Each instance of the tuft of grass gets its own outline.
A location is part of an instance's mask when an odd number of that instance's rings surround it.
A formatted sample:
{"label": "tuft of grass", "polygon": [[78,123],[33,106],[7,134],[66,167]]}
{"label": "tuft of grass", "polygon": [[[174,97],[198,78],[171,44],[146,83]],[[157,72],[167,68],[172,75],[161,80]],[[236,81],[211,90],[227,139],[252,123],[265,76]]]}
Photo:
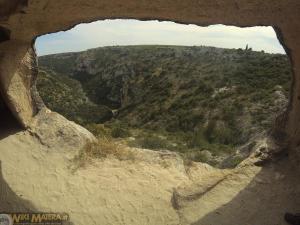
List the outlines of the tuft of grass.
{"label": "tuft of grass", "polygon": [[157,150],[166,149],[168,145],[167,141],[159,137],[152,135],[148,135],[150,136],[145,136],[137,140],[132,146],[134,147],[138,147],[146,149]]}
{"label": "tuft of grass", "polygon": [[83,148],[81,149],[79,153],[74,159],[77,168],[86,166],[86,164],[91,162],[92,159],[101,159],[106,158],[110,156],[118,159],[119,160],[134,160],[134,154],[129,149],[122,145],[117,143],[110,139],[106,138],[102,138],[92,142],[87,142]]}
{"label": "tuft of grass", "polygon": [[103,124],[99,124],[91,123],[92,124],[88,124],[84,127],[87,129],[97,137],[100,138],[105,138],[110,136],[110,129],[105,127]]}

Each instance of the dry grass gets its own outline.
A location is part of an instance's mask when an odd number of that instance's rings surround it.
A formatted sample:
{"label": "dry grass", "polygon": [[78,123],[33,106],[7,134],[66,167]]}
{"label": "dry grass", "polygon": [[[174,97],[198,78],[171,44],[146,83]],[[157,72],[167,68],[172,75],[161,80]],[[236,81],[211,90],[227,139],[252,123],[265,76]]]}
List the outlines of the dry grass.
{"label": "dry grass", "polygon": [[81,150],[78,155],[74,158],[76,168],[83,167],[89,162],[93,159],[99,158],[98,159],[104,158],[111,157],[117,158],[119,160],[132,160],[133,162],[134,158],[135,160],[134,153],[127,148],[125,146],[115,142],[113,140],[106,138],[101,138],[96,141],[92,142],[88,142]]}

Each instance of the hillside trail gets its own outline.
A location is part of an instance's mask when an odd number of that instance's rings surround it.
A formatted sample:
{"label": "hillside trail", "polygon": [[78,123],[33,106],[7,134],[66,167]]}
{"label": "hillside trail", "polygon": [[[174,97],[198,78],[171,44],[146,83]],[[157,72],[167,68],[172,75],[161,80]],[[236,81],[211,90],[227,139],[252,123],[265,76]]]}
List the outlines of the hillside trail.
{"label": "hillside trail", "polygon": [[284,212],[296,212],[300,210],[300,187],[299,176],[289,162],[287,158],[261,167],[254,166],[250,160],[234,170],[219,170],[202,163],[193,163],[190,167],[186,167],[180,157],[170,152],[159,152],[137,149],[131,149],[136,157],[132,160],[121,161],[111,158],[94,160],[84,167],[76,170],[72,169],[75,152],[67,150],[45,146],[35,137],[27,131],[20,131],[0,139],[0,211],[23,211],[64,212],[69,213],[72,222],[77,225],[116,225],[120,224],[137,225],[189,225],[285,225]]}

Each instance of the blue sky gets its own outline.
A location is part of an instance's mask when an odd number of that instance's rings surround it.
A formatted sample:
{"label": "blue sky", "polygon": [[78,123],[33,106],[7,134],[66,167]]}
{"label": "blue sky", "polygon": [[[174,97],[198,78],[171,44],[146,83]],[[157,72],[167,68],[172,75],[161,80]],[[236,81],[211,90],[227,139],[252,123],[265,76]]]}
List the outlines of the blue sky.
{"label": "blue sky", "polygon": [[232,26],[216,25],[206,27],[202,27],[194,25],[184,25],[171,22],[146,21],[130,20],[104,20],[86,24],[81,24],[68,31],[45,35],[40,37],[36,41],[36,47],[38,55],[54,54],[55,53],[81,51],[92,48],[103,46],[128,45],[150,44],[173,45],[185,45],[189,46],[200,45],[230,48],[244,48],[247,44],[255,50],[259,51],[263,50],[270,53],[285,53],[277,39],[274,30],[270,27],[263,27],[241,28]]}

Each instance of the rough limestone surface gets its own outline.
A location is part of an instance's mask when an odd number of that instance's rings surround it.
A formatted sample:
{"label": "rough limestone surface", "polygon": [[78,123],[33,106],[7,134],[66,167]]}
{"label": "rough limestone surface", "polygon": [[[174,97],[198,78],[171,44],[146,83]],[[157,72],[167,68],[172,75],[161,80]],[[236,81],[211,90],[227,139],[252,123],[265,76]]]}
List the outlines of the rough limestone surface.
{"label": "rough limestone surface", "polygon": [[65,118],[57,113],[51,111],[45,107],[39,111],[38,115],[34,117],[31,123],[31,126],[28,130],[31,134],[37,138],[44,146],[51,148],[67,150],[78,150],[84,146],[87,142],[91,142],[96,139],[91,133],[84,128],[71,121],[69,121]]}
{"label": "rough limestone surface", "polygon": [[[13,115],[26,130],[0,137],[0,211],[28,211],[69,212],[73,224],[128,224],[183,225],[187,224],[208,225],[255,224],[269,225],[273,224],[286,225],[283,219],[284,213],[288,211],[294,213],[300,211],[299,178],[300,144],[300,4],[298,0],[158,0],[71,0],[0,0],[0,94]],[[187,167],[176,157],[161,153],[135,152],[138,157],[135,161],[119,161],[112,158],[96,160],[83,169],[72,170],[74,154],[82,147],[87,140],[93,139],[92,135],[84,129],[45,108],[36,92],[35,79],[37,72],[37,63],[33,45],[36,37],[44,34],[68,29],[79,23],[116,18],[133,18],[143,20],[154,19],[201,25],[222,24],[244,27],[262,25],[274,27],[280,41],[285,48],[291,60],[294,74],[289,106],[285,114],[277,119],[273,134],[279,145],[288,151],[290,158],[279,152],[275,161],[264,164],[256,161],[255,155],[235,170],[218,170],[202,164],[198,164]],[[262,150],[256,154],[265,154]]]}
{"label": "rough limestone surface", "polygon": [[251,158],[239,167],[233,170],[219,170],[205,164],[194,163],[186,167],[180,157],[173,153],[136,149],[131,149],[134,157],[128,160],[120,161],[111,157],[90,161],[84,167],[74,168],[74,158],[76,152],[44,145],[28,131],[22,131],[0,140],[0,212],[28,212],[32,211],[55,212],[64,212],[69,213],[72,223],[78,225],[100,225],[104,224],[119,225],[197,225],[231,225],[235,224],[282,225],[287,225],[284,221],[284,213],[288,211],[295,213],[300,205],[300,184],[298,180],[298,176],[286,157],[275,163],[271,163],[263,167],[253,166]]}

